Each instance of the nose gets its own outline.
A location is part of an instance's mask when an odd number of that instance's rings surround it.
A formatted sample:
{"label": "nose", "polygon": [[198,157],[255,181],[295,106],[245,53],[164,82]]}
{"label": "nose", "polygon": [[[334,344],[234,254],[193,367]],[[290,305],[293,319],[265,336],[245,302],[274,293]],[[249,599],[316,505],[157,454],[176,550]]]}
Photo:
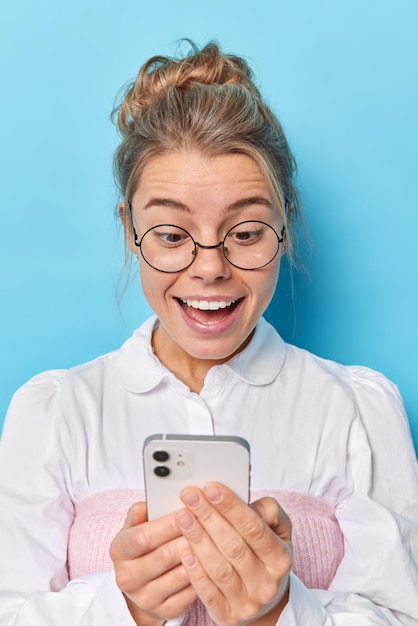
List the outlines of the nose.
{"label": "nose", "polygon": [[212,282],[218,280],[228,278],[231,273],[231,266],[225,258],[222,247],[223,246],[223,242],[210,246],[206,246],[196,242],[195,255],[194,261],[189,268],[190,274],[194,277],[202,279],[208,282]]}

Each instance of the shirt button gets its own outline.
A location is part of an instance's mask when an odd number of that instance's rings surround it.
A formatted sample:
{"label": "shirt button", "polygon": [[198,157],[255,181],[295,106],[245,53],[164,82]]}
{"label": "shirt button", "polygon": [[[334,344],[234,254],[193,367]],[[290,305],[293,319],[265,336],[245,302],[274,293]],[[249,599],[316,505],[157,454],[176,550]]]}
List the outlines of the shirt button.
{"label": "shirt button", "polygon": [[221,369],[218,373],[218,378],[219,380],[224,381],[228,378],[228,373],[226,369]]}

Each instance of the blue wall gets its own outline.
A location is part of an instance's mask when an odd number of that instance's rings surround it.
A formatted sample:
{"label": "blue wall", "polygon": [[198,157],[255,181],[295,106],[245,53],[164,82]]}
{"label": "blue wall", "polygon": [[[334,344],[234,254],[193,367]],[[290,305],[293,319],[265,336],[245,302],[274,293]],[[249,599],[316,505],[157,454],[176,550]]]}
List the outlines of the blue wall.
{"label": "blue wall", "polygon": [[1,308],[0,313],[0,417],[4,414],[14,389],[42,369],[71,366],[117,347],[150,312],[135,283],[119,305],[117,294],[123,260],[122,237],[113,213],[117,197],[112,181],[111,157],[118,138],[109,118],[116,92],[151,54],[174,52],[174,41],[186,35],[201,43],[216,37],[226,50],[246,55],[256,71],[263,91],[283,122],[299,164],[299,179],[312,246],[304,252],[309,275],[296,276],[294,306],[291,301],[286,274],[269,313],[286,338],[326,357],[349,363],[360,363],[381,370],[398,384],[405,400],[415,440],[418,445],[418,393],[416,356],[418,352],[418,211],[418,71],[417,0],[261,0],[247,10],[239,0],[204,3],[181,0],[154,5],[136,0],[17,1],[1,11],[0,31],[2,140],[0,145],[2,217],[0,235]]}

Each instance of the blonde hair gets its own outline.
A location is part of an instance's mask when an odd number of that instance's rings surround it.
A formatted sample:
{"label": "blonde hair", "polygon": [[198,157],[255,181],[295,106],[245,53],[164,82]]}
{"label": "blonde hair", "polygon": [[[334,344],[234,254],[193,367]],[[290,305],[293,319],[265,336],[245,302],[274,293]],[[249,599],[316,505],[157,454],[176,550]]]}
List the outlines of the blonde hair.
{"label": "blonde hair", "polygon": [[252,70],[243,58],[222,53],[218,44],[212,42],[200,49],[190,40],[190,52],[181,58],[154,56],[142,66],[135,81],[126,90],[122,103],[114,111],[122,141],[115,153],[114,171],[119,190],[126,201],[130,200],[137,186],[144,167],[151,158],[175,151],[194,149],[209,157],[231,153],[245,153],[256,161],[265,177],[286,229],[288,255],[292,262],[294,245],[292,234],[294,218],[300,217],[299,199],[294,180],[296,165],[281,124],[263,100],[254,82]]}

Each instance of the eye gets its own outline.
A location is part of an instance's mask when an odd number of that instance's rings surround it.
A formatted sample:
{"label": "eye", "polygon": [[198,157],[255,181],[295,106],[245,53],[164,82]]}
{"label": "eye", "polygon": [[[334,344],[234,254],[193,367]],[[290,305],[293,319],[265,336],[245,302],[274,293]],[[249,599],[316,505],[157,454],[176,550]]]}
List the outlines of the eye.
{"label": "eye", "polygon": [[234,234],[237,241],[243,242],[247,242],[257,236],[257,233],[249,231],[241,231],[243,232],[238,232]]}
{"label": "eye", "polygon": [[188,233],[182,229],[177,227],[162,225],[163,226],[158,226],[151,230],[147,235],[147,237],[152,236],[155,245],[167,247],[177,247],[187,242],[190,242],[190,237]]}
{"label": "eye", "polygon": [[176,244],[181,242],[182,238],[182,236],[176,233],[155,233],[158,238],[163,242],[169,244]]}
{"label": "eye", "polygon": [[229,232],[227,236],[228,240],[233,244],[244,245],[251,245],[259,242],[262,240],[264,233],[264,228],[260,224],[248,222],[249,223],[244,223],[232,228]]}

